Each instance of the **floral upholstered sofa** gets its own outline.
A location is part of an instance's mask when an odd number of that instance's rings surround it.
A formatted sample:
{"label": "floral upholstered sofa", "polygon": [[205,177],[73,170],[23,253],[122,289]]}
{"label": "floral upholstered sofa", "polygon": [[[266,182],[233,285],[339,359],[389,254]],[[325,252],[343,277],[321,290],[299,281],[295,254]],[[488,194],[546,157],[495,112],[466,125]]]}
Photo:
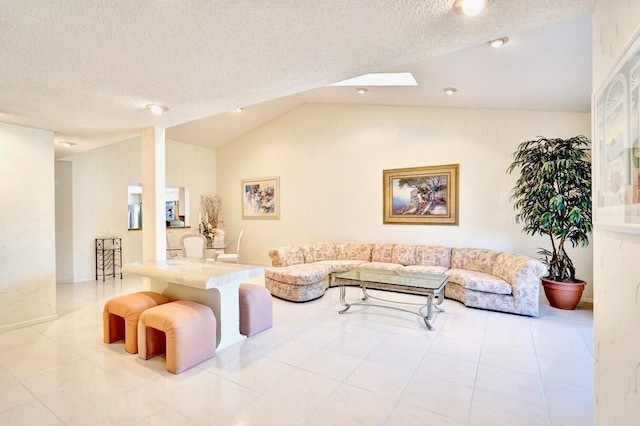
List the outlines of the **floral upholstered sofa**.
{"label": "floral upholstered sofa", "polygon": [[399,244],[374,244],[347,242],[315,243],[272,248],[269,253],[273,267],[265,267],[265,285],[272,295],[289,301],[302,302],[320,298],[329,287],[336,285],[331,275],[361,267],[448,274],[449,279],[445,289],[445,297],[460,301],[467,306],[530,316],[538,316],[540,278],[546,274],[546,268],[542,262],[522,255],[477,248],[454,248],[438,246]]}

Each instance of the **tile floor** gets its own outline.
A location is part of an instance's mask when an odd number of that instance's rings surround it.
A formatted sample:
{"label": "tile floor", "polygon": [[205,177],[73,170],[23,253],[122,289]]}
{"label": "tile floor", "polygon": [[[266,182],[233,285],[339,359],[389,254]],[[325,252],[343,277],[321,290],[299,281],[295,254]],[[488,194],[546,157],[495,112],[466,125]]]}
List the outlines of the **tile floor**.
{"label": "tile floor", "polygon": [[[102,310],[105,300],[121,294],[142,290],[142,279],[135,277],[114,280],[57,285],[58,320],[0,334],[0,424],[5,425],[304,425],[588,425],[593,423],[593,315],[588,306],[571,312],[552,309],[542,300],[541,316],[535,319],[466,308],[456,301],[444,300],[445,312],[435,318],[436,331],[428,332],[417,316],[391,310],[356,308],[346,315],[337,315],[339,290],[331,289],[318,301],[297,304],[274,299],[274,328],[221,351],[210,360],[177,376],[166,372],[163,356],[144,361],[124,352],[123,343],[107,345],[102,342]],[[349,288],[349,295],[357,297],[359,289]]]}

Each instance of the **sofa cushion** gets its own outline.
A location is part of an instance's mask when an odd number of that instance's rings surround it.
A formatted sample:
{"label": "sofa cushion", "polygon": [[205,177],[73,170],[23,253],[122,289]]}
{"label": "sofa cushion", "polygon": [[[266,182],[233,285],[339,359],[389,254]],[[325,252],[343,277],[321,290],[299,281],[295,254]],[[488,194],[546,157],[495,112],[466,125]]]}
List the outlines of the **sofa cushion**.
{"label": "sofa cushion", "polygon": [[327,260],[323,261],[319,261],[315,264],[327,265],[332,268],[331,272],[344,272],[352,270],[366,263],[365,261],[361,260]]}
{"label": "sofa cushion", "polygon": [[334,243],[320,242],[318,243],[314,243],[313,245],[315,257],[315,261],[332,260],[336,260],[336,253]]}
{"label": "sofa cushion", "polygon": [[303,244],[299,246],[303,254],[303,263],[311,263],[315,262],[315,250],[313,244]]}
{"label": "sofa cushion", "polygon": [[304,263],[304,254],[300,246],[285,246],[281,247],[272,248],[269,252],[269,256],[272,262],[272,266],[279,267],[287,266]]}
{"label": "sofa cushion", "polygon": [[472,271],[481,272],[487,274],[492,274],[493,270],[493,266],[497,257],[500,252],[485,249],[465,248],[452,248],[451,268],[456,269],[462,269]]}
{"label": "sofa cushion", "polygon": [[340,242],[334,244],[336,255],[336,259],[341,260],[352,260],[371,261],[372,248],[371,244],[362,243]]}
{"label": "sofa cushion", "polygon": [[302,285],[320,282],[332,272],[332,266],[314,263],[312,264],[301,264],[282,267],[265,267],[265,276],[280,282],[298,285]]}
{"label": "sofa cushion", "polygon": [[421,265],[440,266],[450,268],[451,266],[451,248],[440,246],[433,246],[419,245],[415,247],[415,265]]}
{"label": "sofa cushion", "polygon": [[415,263],[415,245],[399,244],[393,247],[392,252],[392,258],[391,262],[400,264],[405,265],[411,265]]}
{"label": "sofa cushion", "polygon": [[512,292],[512,287],[504,280],[488,274],[466,270],[458,269],[449,269],[446,273],[449,277],[449,282],[460,284],[467,289],[490,293],[510,295]]}
{"label": "sofa cushion", "polygon": [[399,270],[403,268],[403,266],[404,265],[387,262],[367,262],[360,265],[358,266],[364,268],[376,269],[395,270]]}
{"label": "sofa cushion", "polygon": [[443,266],[421,265],[409,265],[402,268],[404,271],[413,272],[432,273],[439,274],[443,274],[450,268]]}
{"label": "sofa cushion", "polygon": [[336,259],[336,254],[333,243],[318,242],[318,243],[304,244],[300,246],[303,252],[304,256],[304,263],[312,263],[317,261],[326,260],[332,260]]}
{"label": "sofa cushion", "polygon": [[371,262],[377,262],[392,263],[392,253],[394,244],[372,244],[372,253]]}

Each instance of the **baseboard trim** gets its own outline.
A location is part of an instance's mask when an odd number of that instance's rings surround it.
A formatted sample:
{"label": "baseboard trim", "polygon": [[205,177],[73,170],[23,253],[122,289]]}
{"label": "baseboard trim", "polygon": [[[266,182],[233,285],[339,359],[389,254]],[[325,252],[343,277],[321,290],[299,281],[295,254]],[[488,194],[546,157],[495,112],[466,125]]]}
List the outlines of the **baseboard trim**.
{"label": "baseboard trim", "polygon": [[58,314],[52,314],[46,316],[33,319],[16,323],[0,326],[0,332],[3,332],[23,328],[34,325],[47,322],[53,321],[58,319]]}

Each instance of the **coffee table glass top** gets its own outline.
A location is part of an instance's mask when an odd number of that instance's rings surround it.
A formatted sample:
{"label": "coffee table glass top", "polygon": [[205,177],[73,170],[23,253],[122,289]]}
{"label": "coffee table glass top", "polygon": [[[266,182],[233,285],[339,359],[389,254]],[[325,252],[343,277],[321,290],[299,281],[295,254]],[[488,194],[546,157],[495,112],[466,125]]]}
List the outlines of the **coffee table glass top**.
{"label": "coffee table glass top", "polygon": [[448,275],[423,272],[399,270],[390,270],[370,268],[358,268],[353,270],[334,274],[334,278],[341,279],[353,280],[405,286],[424,289],[437,290],[444,286],[448,279]]}

